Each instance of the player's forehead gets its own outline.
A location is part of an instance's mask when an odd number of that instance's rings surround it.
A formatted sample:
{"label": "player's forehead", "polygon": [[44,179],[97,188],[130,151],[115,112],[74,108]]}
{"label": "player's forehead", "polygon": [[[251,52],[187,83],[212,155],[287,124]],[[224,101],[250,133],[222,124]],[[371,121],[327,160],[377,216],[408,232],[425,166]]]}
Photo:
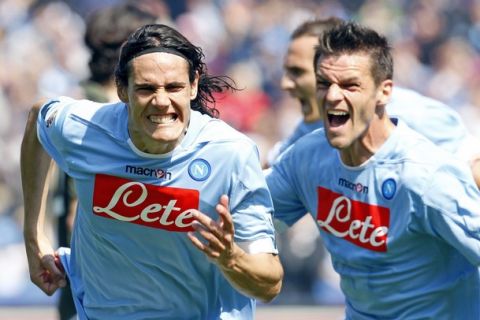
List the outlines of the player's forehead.
{"label": "player's forehead", "polygon": [[284,67],[287,68],[292,66],[296,66],[301,65],[305,67],[313,67],[313,60],[315,51],[315,47],[318,43],[318,38],[311,36],[301,36],[301,37],[293,39],[290,43],[287,51],[284,58]]}
{"label": "player's forehead", "polygon": [[313,57],[315,52],[315,48],[318,43],[318,38],[310,35],[301,36],[291,40],[289,44],[286,56]]}
{"label": "player's forehead", "polygon": [[315,47],[318,43],[318,38],[317,36],[309,35],[303,35],[292,39],[291,40],[289,44],[289,49],[293,51],[314,51]]}
{"label": "player's forehead", "polygon": [[353,53],[343,53],[336,55],[329,55],[320,57],[317,63],[316,74],[319,77],[327,79],[331,78],[342,79],[356,79],[361,80],[366,78],[364,77],[371,77],[371,60],[368,54],[361,52],[355,52]]}
{"label": "player's forehead", "polygon": [[160,52],[156,52],[138,56],[130,62],[131,66],[130,69],[129,78],[135,83],[149,81],[187,81],[189,76],[188,62],[180,56],[168,53]]}

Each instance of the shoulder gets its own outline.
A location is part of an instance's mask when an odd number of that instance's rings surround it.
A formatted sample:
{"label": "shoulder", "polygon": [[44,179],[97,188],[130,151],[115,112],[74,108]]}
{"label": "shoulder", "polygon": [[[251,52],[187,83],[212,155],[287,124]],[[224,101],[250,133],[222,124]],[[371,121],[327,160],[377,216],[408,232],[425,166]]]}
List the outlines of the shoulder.
{"label": "shoulder", "polygon": [[420,193],[427,191],[435,176],[441,173],[446,174],[445,178],[457,176],[462,179],[467,179],[470,174],[467,164],[442,148],[436,145],[425,137],[409,127],[400,120],[398,126],[399,132],[395,158],[402,165],[404,177],[404,181]]}
{"label": "shoulder", "polygon": [[297,140],[295,144],[291,148],[293,152],[297,154],[302,155],[313,152],[315,150],[323,150],[320,152],[325,152],[328,150],[335,151],[335,149],[331,147],[327,140],[325,136],[325,132],[323,127],[314,130],[306,134]]}
{"label": "shoulder", "polygon": [[468,132],[459,114],[452,108],[437,100],[422,95],[414,91],[401,88],[394,88],[391,101],[387,105],[387,111],[389,115],[403,119],[409,126],[449,152],[455,153],[462,140]]}
{"label": "shoulder", "polygon": [[303,136],[278,156],[274,164],[286,165],[307,170],[312,165],[317,166],[321,166],[324,162],[328,162],[336,158],[337,150],[330,146],[325,136],[324,128],[320,128]]}
{"label": "shoulder", "polygon": [[396,87],[393,91],[391,100],[387,105],[387,110],[390,115],[394,115],[400,117],[410,125],[412,124],[423,124],[424,127],[429,127],[429,123],[437,125],[440,127],[441,125],[448,126],[448,131],[455,130],[456,128],[463,129],[465,128],[460,115],[454,109],[440,101],[423,95],[415,91],[403,88]]}
{"label": "shoulder", "polygon": [[438,156],[452,157],[452,154],[441,148],[425,136],[413,128],[402,118],[398,118],[398,122],[397,127],[399,136],[398,139],[398,146],[407,157],[414,159],[424,159],[430,162],[438,162]]}
{"label": "shoulder", "polygon": [[393,91],[391,101],[388,103],[387,108],[389,114],[394,114],[401,115],[404,113],[428,114],[431,116],[442,118],[449,122],[461,122],[461,117],[453,108],[438,100],[428,97],[417,92],[416,91],[399,87],[395,87]]}
{"label": "shoulder", "polygon": [[82,134],[86,129],[93,129],[103,132],[107,132],[111,135],[117,135],[119,131],[119,127],[126,121],[120,121],[127,116],[126,105],[121,102],[108,104],[100,103],[88,100],[78,100],[67,97],[58,97],[47,102],[41,107],[40,112],[39,121],[44,123],[46,128],[57,128],[58,132],[67,131],[71,134],[74,133]]}
{"label": "shoulder", "polygon": [[391,156],[397,160],[418,164],[424,164],[428,166],[431,166],[437,163],[439,158],[445,156],[449,157],[452,155],[440,148],[424,136],[412,128],[401,118],[399,117],[395,134],[396,146]]}
{"label": "shoulder", "polygon": [[62,96],[57,98],[50,100],[43,104],[41,108],[41,114],[46,114],[50,112],[55,112],[61,114],[65,116],[74,115],[81,118],[86,119],[91,119],[95,116],[99,116],[103,114],[110,114],[115,111],[114,109],[119,107],[117,105],[124,103],[106,104],[83,99],[79,100],[68,97]]}
{"label": "shoulder", "polygon": [[244,146],[252,147],[256,147],[255,142],[245,134],[232,127],[220,119],[214,118],[196,111],[192,111],[192,115],[191,117],[194,124],[192,129],[197,131],[195,142],[198,143],[203,144],[207,143],[213,145],[224,148],[238,148]]}

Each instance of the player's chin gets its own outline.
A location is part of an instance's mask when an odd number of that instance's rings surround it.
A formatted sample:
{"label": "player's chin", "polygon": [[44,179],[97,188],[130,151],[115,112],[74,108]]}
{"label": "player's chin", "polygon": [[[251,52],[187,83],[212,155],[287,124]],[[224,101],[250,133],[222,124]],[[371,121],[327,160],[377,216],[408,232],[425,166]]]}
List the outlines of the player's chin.
{"label": "player's chin", "polygon": [[185,134],[184,133],[184,129],[179,127],[177,128],[158,127],[157,129],[152,132],[151,137],[154,140],[160,143],[172,143],[181,140]]}
{"label": "player's chin", "polygon": [[350,144],[344,137],[336,135],[337,134],[332,134],[326,131],[326,137],[330,145],[334,148],[341,150],[347,148]]}

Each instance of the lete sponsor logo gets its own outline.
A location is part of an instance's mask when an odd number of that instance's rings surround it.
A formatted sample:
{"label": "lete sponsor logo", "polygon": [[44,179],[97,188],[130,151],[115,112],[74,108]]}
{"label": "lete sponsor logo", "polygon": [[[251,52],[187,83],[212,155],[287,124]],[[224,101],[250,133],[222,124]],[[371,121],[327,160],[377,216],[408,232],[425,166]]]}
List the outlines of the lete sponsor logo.
{"label": "lete sponsor logo", "polygon": [[358,246],[374,251],[383,252],[387,252],[387,237],[389,228],[390,216],[390,211],[388,207],[383,207],[349,199],[341,194],[332,191],[322,187],[317,187],[318,197],[317,222],[320,227],[327,232],[337,237],[342,238]]}
{"label": "lete sponsor logo", "polygon": [[97,174],[95,180],[93,202],[93,213],[99,216],[165,230],[181,232],[193,231],[192,224],[194,220],[193,215],[191,210],[199,208],[199,191],[197,190],[157,186],[108,175],[101,174]]}

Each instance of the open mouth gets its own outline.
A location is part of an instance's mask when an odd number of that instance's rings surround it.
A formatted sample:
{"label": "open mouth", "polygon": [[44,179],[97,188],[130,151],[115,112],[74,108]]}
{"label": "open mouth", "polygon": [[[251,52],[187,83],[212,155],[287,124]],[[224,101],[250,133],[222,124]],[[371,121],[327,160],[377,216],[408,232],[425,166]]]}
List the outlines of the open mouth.
{"label": "open mouth", "polygon": [[330,127],[338,127],[344,125],[350,118],[350,116],[348,112],[342,111],[331,110],[327,112],[327,114],[328,122]]}
{"label": "open mouth", "polygon": [[173,114],[159,115],[152,115],[148,116],[148,119],[153,123],[162,125],[163,124],[169,124],[175,122],[178,118],[178,116],[179,115],[171,113]]}

